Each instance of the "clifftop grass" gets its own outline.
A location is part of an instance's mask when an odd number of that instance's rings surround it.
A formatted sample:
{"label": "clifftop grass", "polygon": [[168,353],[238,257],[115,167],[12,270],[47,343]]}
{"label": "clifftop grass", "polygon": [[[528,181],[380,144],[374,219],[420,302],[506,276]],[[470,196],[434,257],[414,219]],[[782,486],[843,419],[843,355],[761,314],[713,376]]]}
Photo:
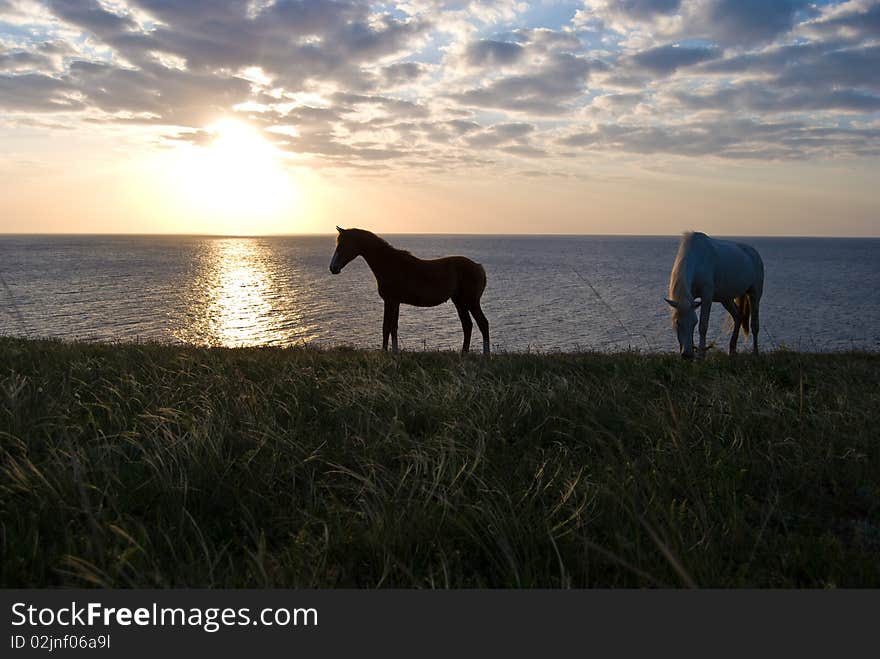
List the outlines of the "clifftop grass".
{"label": "clifftop grass", "polygon": [[716,357],[692,365],[671,355],[605,354],[497,355],[490,360],[447,353],[387,354],[366,351],[293,349],[200,349],[174,346],[76,344],[3,338],[0,346],[0,586],[485,587],[730,586],[880,586],[880,355],[772,353],[757,359]]}

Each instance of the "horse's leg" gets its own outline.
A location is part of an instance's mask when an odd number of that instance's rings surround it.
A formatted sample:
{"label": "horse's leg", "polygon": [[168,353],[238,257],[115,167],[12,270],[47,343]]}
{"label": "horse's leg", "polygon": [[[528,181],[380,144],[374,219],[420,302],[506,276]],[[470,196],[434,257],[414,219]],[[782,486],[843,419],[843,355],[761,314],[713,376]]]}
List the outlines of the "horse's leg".
{"label": "horse's leg", "polygon": [[473,324],[467,308],[461,301],[453,300],[461,322],[464,336],[463,340],[462,353],[467,353],[469,350]]}
{"label": "horse's leg", "polygon": [[708,330],[710,313],[712,302],[712,293],[701,295],[699,327],[699,348],[698,355],[700,358],[705,357],[706,349],[706,337]]}
{"label": "horse's leg", "polygon": [[483,337],[483,351],[484,355],[490,355],[489,323],[482,310],[478,300],[471,306],[470,311],[474,318]]}
{"label": "horse's leg", "polygon": [[751,329],[753,341],[753,352],[756,356],[758,353],[758,343],[759,321],[759,301],[758,297],[754,292],[750,292],[749,295],[750,296],[749,300],[751,307]]}
{"label": "horse's leg", "polygon": [[383,334],[382,349],[387,352],[389,336],[391,332],[391,319],[393,306],[394,306],[392,302],[386,300],[384,305],[383,328]]}
{"label": "horse's leg", "polygon": [[391,314],[390,329],[392,345],[392,350],[395,354],[399,352],[398,341],[398,327],[400,303],[392,303]]}
{"label": "horse's leg", "polygon": [[739,333],[741,326],[742,318],[736,303],[736,300],[724,300],[722,303],[724,307],[732,317],[734,324],[733,330],[729,346],[729,352],[730,356],[735,355]]}

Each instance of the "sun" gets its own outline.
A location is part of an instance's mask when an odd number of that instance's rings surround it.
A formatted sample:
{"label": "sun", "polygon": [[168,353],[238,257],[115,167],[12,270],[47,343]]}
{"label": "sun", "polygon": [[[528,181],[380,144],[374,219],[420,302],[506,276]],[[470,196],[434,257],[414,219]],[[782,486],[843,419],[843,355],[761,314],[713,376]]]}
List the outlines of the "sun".
{"label": "sun", "polygon": [[279,219],[282,213],[295,207],[298,200],[298,189],[292,177],[285,167],[282,154],[275,148],[252,125],[233,119],[222,119],[204,128],[205,140],[202,145],[186,145],[175,150],[173,165],[167,173],[171,178],[170,182],[186,209],[209,221],[213,232],[242,234],[263,233],[261,229]]}

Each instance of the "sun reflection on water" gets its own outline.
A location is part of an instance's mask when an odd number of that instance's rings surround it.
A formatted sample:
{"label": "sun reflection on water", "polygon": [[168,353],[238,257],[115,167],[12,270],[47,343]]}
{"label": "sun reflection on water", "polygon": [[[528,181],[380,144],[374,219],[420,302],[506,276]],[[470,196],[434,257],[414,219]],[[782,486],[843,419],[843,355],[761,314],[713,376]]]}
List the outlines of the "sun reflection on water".
{"label": "sun reflection on water", "polygon": [[189,294],[188,323],[177,334],[179,339],[194,343],[232,347],[266,345],[287,345],[308,339],[313,328],[305,326],[296,308],[297,292],[290,281],[279,270],[279,264],[272,258],[271,249],[261,241],[248,238],[224,238],[210,241],[200,260],[193,290]]}

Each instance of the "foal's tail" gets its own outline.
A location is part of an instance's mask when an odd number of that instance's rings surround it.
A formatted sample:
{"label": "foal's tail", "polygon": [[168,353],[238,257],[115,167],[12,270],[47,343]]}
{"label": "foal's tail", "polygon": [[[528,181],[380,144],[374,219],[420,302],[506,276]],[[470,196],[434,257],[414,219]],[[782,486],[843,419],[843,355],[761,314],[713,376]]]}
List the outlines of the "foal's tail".
{"label": "foal's tail", "polygon": [[741,327],[745,337],[749,337],[751,314],[751,304],[749,295],[746,293],[739,298],[738,303]]}
{"label": "foal's tail", "polygon": [[485,289],[487,284],[487,280],[486,273],[484,268],[481,263],[476,263],[477,269],[480,277],[478,283],[478,298],[481,296]]}

